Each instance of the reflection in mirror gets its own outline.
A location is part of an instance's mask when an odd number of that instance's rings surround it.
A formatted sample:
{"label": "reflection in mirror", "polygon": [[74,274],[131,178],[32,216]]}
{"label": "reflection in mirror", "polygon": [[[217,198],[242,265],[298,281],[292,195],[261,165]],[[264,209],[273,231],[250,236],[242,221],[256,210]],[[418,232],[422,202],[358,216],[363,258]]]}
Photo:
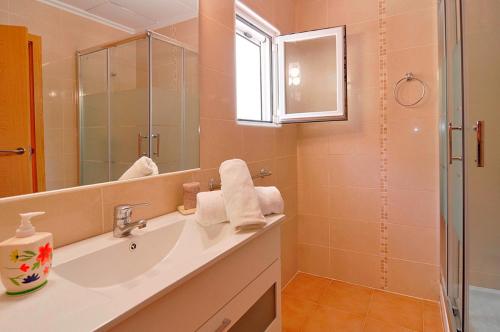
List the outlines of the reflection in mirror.
{"label": "reflection in mirror", "polygon": [[16,0],[11,2],[4,15],[0,15],[0,85],[2,93],[0,100],[0,165],[0,197],[71,187],[75,186],[195,168],[199,167],[198,31],[198,0],[130,1],[77,1],[73,0],[55,1]]}
{"label": "reflection in mirror", "polygon": [[285,43],[285,67],[288,73],[288,78],[286,93],[286,105],[287,113],[299,113],[320,112],[324,110],[336,109],[337,105],[336,40],[336,36],[330,36],[316,39]]}

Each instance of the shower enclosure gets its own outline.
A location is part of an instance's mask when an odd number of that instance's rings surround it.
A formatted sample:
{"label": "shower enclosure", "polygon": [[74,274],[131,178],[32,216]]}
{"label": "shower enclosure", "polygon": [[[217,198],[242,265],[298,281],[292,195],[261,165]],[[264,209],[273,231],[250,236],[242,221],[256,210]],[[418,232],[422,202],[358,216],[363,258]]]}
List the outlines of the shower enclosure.
{"label": "shower enclosure", "polygon": [[448,318],[452,331],[489,332],[500,331],[500,114],[497,100],[500,89],[500,39],[497,34],[500,29],[500,2],[496,0],[440,0],[438,6],[440,99],[440,165],[441,219],[441,276]]}
{"label": "shower enclosure", "polygon": [[150,31],[124,40],[78,52],[77,56],[79,95],[79,121],[80,185],[117,180],[140,156],[148,156],[156,162],[160,173],[169,172],[199,167],[199,134],[198,55],[194,49],[155,32]]}

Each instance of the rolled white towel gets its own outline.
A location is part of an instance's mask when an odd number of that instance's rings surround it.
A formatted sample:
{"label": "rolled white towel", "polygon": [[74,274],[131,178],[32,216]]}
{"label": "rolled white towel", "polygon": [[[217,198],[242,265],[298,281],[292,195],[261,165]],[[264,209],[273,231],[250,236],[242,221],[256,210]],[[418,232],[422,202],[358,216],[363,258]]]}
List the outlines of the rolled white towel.
{"label": "rolled white towel", "polygon": [[284,202],[280,192],[275,186],[269,186],[267,187],[255,187],[257,194],[259,202],[260,207],[262,211],[263,215],[278,214],[282,214],[284,211]]}
{"label": "rolled white towel", "polygon": [[218,191],[205,192],[201,192],[197,193],[197,200],[196,207],[195,218],[198,223],[203,226],[207,226],[228,221],[228,220],[224,203],[224,199],[222,195],[222,191],[218,190]]}
{"label": "rolled white towel", "polygon": [[123,173],[119,180],[124,180],[143,177],[148,176],[155,175],[159,174],[157,165],[155,163],[151,158],[143,156],[136,161],[134,163],[128,170]]}
{"label": "rolled white towel", "polygon": [[[221,190],[216,190],[218,191],[201,192],[197,194],[197,203],[195,215],[195,218],[198,223],[203,226],[207,226],[228,221],[223,195]],[[260,207],[264,215],[277,214],[282,214],[284,211],[284,203],[280,191],[275,187],[255,187],[257,194]]]}
{"label": "rolled white towel", "polygon": [[247,164],[243,160],[237,159],[223,161],[219,169],[223,196],[225,202],[226,212],[230,222],[234,226],[236,230],[242,230],[248,228],[263,227],[266,223],[265,219],[260,208],[259,202]]}

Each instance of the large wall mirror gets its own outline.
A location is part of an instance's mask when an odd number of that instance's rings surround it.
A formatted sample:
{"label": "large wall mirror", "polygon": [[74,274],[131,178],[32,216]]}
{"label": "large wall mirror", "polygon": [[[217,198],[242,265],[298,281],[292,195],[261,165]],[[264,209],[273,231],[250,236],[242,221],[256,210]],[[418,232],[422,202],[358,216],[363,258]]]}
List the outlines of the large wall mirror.
{"label": "large wall mirror", "polygon": [[4,197],[153,175],[199,167],[198,24],[198,0],[58,0],[15,0],[0,8],[0,197]]}

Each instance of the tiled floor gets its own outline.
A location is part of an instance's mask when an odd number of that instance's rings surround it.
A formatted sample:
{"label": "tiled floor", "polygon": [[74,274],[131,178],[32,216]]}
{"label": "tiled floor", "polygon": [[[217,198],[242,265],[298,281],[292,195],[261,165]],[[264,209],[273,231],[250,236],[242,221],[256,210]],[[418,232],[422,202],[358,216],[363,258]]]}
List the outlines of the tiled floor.
{"label": "tiled floor", "polygon": [[394,294],[301,273],[299,273],[284,289],[282,295],[282,315],[284,332],[325,332],[332,331],[349,332],[353,331],[374,332],[443,332],[439,307],[437,303]]}

